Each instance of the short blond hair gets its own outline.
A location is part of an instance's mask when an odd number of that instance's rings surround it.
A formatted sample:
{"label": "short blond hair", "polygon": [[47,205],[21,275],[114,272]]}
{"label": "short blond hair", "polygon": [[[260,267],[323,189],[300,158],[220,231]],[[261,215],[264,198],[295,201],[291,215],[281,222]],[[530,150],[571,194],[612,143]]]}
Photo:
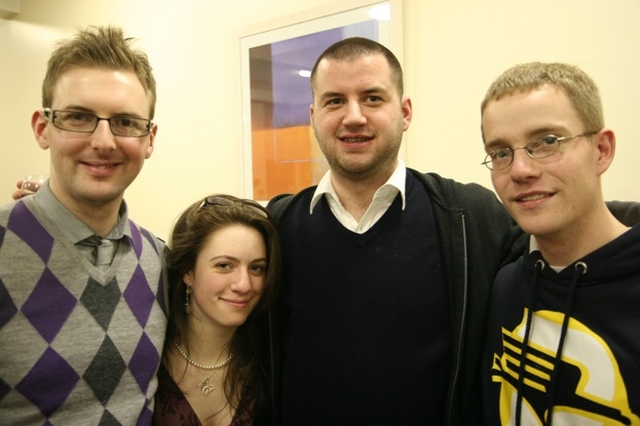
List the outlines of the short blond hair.
{"label": "short blond hair", "polygon": [[576,66],[564,63],[553,63],[531,62],[516,65],[502,73],[490,86],[481,104],[481,115],[483,115],[487,104],[491,101],[499,100],[503,96],[518,92],[531,91],[546,85],[557,87],[565,92],[584,126],[584,132],[598,131],[604,127],[603,109],[598,87],[595,83],[586,73]]}

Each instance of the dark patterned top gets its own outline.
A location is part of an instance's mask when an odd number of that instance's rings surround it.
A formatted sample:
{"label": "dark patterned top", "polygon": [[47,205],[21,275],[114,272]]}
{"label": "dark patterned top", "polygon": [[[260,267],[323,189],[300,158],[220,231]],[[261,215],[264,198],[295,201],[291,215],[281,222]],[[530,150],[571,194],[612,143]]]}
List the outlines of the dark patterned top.
{"label": "dark patterned top", "polygon": [[[167,370],[164,365],[161,365],[158,374],[158,390],[155,396],[155,407],[153,415],[152,425],[157,426],[201,426],[203,425],[186,398]],[[251,426],[253,423],[256,405],[255,395],[251,392],[245,389],[238,407],[229,426]]]}

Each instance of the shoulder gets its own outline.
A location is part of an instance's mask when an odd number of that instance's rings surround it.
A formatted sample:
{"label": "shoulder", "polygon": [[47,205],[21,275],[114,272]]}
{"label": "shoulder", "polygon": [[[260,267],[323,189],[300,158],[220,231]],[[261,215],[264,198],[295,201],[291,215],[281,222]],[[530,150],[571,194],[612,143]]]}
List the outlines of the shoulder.
{"label": "shoulder", "polygon": [[608,201],[607,205],[612,214],[622,223],[627,226],[633,226],[640,223],[640,203],[631,201]]}
{"label": "shoulder", "polygon": [[32,196],[29,196],[22,199],[0,206],[0,232],[4,233],[6,229],[11,228],[14,232],[27,231],[31,234],[39,233],[45,229],[42,224],[45,219],[39,212],[39,210],[33,201]]}
{"label": "shoulder", "polygon": [[[526,238],[522,231],[512,219],[494,192],[476,183],[461,183],[454,180],[442,177],[434,173],[419,173],[414,170],[410,170],[425,186],[434,205],[440,208],[442,212],[461,214],[464,218],[466,233],[477,249],[489,254],[488,246],[498,248],[503,263],[511,261],[518,257],[522,252]],[[436,215],[438,218],[438,212],[436,207]]]}
{"label": "shoulder", "polygon": [[149,243],[159,255],[164,254],[166,247],[165,241],[160,238],[156,236],[150,231],[138,225],[137,223],[130,219],[128,219],[129,224],[132,235],[133,240],[137,243],[142,243],[145,241]]}
{"label": "shoulder", "polygon": [[311,186],[295,194],[282,194],[274,196],[268,203],[267,207],[274,221],[278,223],[280,220],[294,203],[302,199],[307,199],[307,197],[311,197],[315,191],[316,186]]}
{"label": "shoulder", "polygon": [[17,205],[24,205],[24,201],[23,200],[19,200],[17,201],[13,201],[7,204],[0,206],[0,221],[2,221],[2,223],[6,222],[6,218],[8,218],[8,217]]}
{"label": "shoulder", "polygon": [[500,202],[494,192],[483,186],[476,183],[462,183],[452,179],[443,177],[436,173],[422,173],[412,169],[407,170],[424,184],[434,201],[444,206],[451,208],[459,208],[464,209],[472,206],[474,209],[479,208],[486,208],[504,210]]}
{"label": "shoulder", "polygon": [[22,207],[24,206],[23,202],[19,201],[13,202],[0,206],[0,250],[4,245],[5,239],[5,235],[7,230],[10,226],[9,221],[12,213],[18,204]]}

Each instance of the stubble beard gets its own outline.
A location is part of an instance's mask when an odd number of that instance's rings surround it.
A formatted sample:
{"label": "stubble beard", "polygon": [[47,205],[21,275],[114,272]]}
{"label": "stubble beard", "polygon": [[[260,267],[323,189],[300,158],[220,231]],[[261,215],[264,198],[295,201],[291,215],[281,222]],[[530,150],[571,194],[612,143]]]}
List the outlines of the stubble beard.
{"label": "stubble beard", "polygon": [[[314,133],[322,152],[330,167],[331,171],[353,181],[363,181],[382,174],[386,174],[390,175],[394,170],[397,163],[398,155],[402,140],[402,129],[398,134],[390,135],[390,143],[383,143],[384,148],[381,150],[376,150],[371,154],[364,154],[369,157],[364,160],[360,158],[354,159],[348,158],[351,154],[343,155],[338,149],[332,152],[326,148],[326,144],[321,142],[318,132],[314,128]],[[361,154],[352,154],[357,155],[363,156]]]}

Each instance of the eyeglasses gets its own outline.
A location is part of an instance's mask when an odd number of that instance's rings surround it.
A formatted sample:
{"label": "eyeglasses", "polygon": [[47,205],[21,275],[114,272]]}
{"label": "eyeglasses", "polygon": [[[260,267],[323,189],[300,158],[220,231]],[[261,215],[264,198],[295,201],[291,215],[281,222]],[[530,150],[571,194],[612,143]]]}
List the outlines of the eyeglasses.
{"label": "eyeglasses", "polygon": [[199,210],[206,206],[223,206],[230,207],[234,206],[239,205],[252,211],[265,218],[269,219],[268,212],[265,208],[255,201],[247,199],[233,199],[220,196],[209,196],[204,199],[199,206],[198,209]]}
{"label": "eyeglasses", "polygon": [[150,120],[146,119],[131,117],[120,117],[102,118],[90,113],[74,111],[52,110],[49,108],[44,108],[44,117],[56,127],[63,130],[80,133],[93,133],[97,127],[99,121],[104,120],[108,121],[110,129],[113,135],[118,136],[133,137],[137,138],[147,136],[150,132],[152,124]]}
{"label": "eyeglasses", "polygon": [[548,135],[531,141],[523,147],[513,148],[507,147],[498,149],[490,152],[485,158],[484,162],[480,163],[493,171],[504,169],[510,166],[514,159],[514,152],[520,149],[524,149],[527,155],[533,159],[542,159],[550,156],[558,152],[561,143],[580,137],[586,137],[591,136],[597,133],[595,131],[572,136],[561,137],[554,135]]}

